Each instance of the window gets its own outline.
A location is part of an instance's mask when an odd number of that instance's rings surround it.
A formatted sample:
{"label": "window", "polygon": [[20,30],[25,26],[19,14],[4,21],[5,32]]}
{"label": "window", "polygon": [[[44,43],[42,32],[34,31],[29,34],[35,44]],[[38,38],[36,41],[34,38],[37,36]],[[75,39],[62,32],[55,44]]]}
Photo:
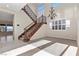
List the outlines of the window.
{"label": "window", "polygon": [[7,32],[9,32],[13,31],[13,26],[7,26]]}
{"label": "window", "polygon": [[0,24],[0,32],[12,32],[13,30],[13,25],[11,24]]}
{"label": "window", "polygon": [[70,27],[70,20],[63,19],[61,20],[55,20],[51,21],[50,26],[51,29],[52,27],[52,30],[65,30]]}

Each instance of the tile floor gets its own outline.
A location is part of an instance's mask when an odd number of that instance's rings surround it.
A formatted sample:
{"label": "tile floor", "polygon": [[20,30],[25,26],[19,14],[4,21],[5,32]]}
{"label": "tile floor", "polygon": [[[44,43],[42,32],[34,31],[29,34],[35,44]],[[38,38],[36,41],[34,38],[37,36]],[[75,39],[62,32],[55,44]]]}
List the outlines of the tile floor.
{"label": "tile floor", "polygon": [[[77,55],[78,57],[79,53],[78,55],[77,53],[79,50],[77,47],[77,45],[76,41],[72,40],[63,39],[59,38],[55,38],[49,37],[41,38],[29,41],[28,43],[24,42],[23,42],[20,40],[13,40],[13,36],[5,36],[7,37],[3,36],[5,37],[0,37],[0,55],[10,55],[25,56],[48,56],[46,55],[51,56],[67,56],[65,55],[70,56],[76,56]],[[16,51],[17,51],[17,53],[13,53]]]}

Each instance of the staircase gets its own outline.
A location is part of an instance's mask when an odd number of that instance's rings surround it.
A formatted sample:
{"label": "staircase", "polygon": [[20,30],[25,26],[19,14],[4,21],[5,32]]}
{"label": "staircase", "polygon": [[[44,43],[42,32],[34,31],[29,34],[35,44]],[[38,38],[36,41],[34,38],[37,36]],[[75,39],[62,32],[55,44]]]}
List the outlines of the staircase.
{"label": "staircase", "polygon": [[21,9],[32,19],[33,23],[32,23],[25,28],[24,27],[24,32],[20,35],[19,35],[18,39],[24,41],[24,42],[28,42],[31,38],[37,31],[43,24],[47,24],[46,21],[46,17],[42,15],[42,16],[37,19],[37,16],[35,14],[28,5],[25,5],[24,8]]}

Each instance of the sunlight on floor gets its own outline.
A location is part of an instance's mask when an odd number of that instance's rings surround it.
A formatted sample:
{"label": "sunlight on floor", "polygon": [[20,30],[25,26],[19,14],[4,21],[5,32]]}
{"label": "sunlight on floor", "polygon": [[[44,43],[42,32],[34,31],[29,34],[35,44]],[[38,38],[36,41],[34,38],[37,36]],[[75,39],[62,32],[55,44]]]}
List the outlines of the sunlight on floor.
{"label": "sunlight on floor", "polygon": [[[39,51],[32,55],[33,56],[60,56],[62,54],[63,50],[64,52],[62,56],[76,56],[77,50],[78,48],[73,46],[69,46],[65,44],[59,43],[58,44],[57,42]],[[15,49],[13,49],[11,50],[3,53],[1,54],[0,55],[9,56],[9,55],[12,56],[16,56],[23,53],[36,48],[40,46],[44,45],[51,42],[52,41],[45,40],[41,40],[36,42],[20,47]],[[64,51],[66,48],[68,49],[65,51]],[[67,47],[68,47],[69,48],[67,48]]]}
{"label": "sunlight on floor", "polygon": [[[45,44],[51,42],[46,40],[42,40],[40,41],[39,41],[35,43],[30,44],[19,48],[15,49],[12,50],[1,54],[2,55],[14,55],[12,56],[17,55],[18,55],[27,51],[33,49],[37,47]],[[40,45],[40,43],[41,43],[41,44]]]}

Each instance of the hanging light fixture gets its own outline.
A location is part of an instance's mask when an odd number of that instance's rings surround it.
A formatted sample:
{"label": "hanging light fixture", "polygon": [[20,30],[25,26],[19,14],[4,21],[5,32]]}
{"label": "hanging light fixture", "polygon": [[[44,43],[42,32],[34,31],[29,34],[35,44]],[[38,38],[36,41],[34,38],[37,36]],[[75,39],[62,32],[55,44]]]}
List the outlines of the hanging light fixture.
{"label": "hanging light fixture", "polygon": [[49,19],[54,19],[57,15],[56,16],[55,9],[52,7],[51,6],[49,12],[51,13],[47,16],[51,18]]}

